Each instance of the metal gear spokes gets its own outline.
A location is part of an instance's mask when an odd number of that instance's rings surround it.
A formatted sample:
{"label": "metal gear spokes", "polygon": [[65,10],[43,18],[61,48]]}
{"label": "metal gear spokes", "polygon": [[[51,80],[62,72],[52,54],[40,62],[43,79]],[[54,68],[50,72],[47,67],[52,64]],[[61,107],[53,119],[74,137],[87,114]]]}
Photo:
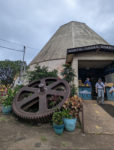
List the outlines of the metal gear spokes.
{"label": "metal gear spokes", "polygon": [[[32,82],[20,89],[20,90],[16,95],[13,101],[12,106],[14,112],[21,120],[26,122],[29,123],[37,124],[40,123],[45,123],[50,121],[52,117],[53,112],[53,108],[61,107],[68,98],[69,98],[70,94],[70,87],[68,83],[65,80],[56,78],[52,77],[54,78],[48,77],[50,78],[44,78],[40,80],[33,82]],[[50,100],[53,100],[55,97],[57,101],[56,105],[52,106],[50,104]],[[58,100],[57,98],[58,96]]]}

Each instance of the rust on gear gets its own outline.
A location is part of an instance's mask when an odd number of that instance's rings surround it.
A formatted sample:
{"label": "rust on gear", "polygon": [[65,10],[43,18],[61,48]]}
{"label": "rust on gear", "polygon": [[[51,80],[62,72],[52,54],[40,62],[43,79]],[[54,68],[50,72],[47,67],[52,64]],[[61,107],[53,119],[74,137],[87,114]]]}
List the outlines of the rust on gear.
{"label": "rust on gear", "polygon": [[[53,112],[53,108],[62,107],[62,106],[67,99],[69,98],[70,94],[70,87],[68,83],[65,80],[56,78],[54,77],[47,77],[49,78],[44,78],[40,80],[32,82],[20,89],[20,91],[16,94],[12,104],[12,107],[15,114],[22,120],[29,123],[33,123],[36,124],[41,123],[45,123],[51,120]],[[61,100],[56,106],[50,108],[49,102],[49,98],[52,97],[56,96],[55,95],[60,97],[60,101]]]}

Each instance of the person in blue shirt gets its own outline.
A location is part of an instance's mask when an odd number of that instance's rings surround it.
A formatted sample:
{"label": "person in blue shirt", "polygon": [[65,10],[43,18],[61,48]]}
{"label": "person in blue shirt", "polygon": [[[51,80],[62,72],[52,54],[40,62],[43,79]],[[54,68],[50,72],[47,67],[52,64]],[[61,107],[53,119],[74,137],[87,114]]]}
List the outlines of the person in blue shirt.
{"label": "person in blue shirt", "polygon": [[88,78],[86,78],[86,80],[84,84],[84,85],[89,84],[87,85],[91,86],[90,79]]}
{"label": "person in blue shirt", "polygon": [[113,97],[114,95],[114,83],[113,85],[110,89],[109,93],[113,93]]}

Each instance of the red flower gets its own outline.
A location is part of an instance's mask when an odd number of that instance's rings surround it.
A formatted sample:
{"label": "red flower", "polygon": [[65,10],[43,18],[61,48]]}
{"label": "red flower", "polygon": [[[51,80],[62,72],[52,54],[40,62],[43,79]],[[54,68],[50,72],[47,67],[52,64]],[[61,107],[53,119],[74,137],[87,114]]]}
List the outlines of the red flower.
{"label": "red flower", "polygon": [[69,65],[67,62],[66,65]]}
{"label": "red flower", "polygon": [[57,78],[62,79],[60,77]]}

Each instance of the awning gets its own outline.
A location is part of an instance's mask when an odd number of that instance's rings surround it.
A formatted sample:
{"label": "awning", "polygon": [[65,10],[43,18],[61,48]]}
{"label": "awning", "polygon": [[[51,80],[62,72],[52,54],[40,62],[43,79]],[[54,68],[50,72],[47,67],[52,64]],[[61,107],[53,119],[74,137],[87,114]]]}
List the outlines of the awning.
{"label": "awning", "polygon": [[73,48],[67,49],[67,54],[66,61],[68,56],[71,57],[74,55],[72,54],[81,53],[92,51],[101,51],[105,52],[114,53],[114,46],[110,45],[107,45],[100,44],[96,45],[88,46]]}

